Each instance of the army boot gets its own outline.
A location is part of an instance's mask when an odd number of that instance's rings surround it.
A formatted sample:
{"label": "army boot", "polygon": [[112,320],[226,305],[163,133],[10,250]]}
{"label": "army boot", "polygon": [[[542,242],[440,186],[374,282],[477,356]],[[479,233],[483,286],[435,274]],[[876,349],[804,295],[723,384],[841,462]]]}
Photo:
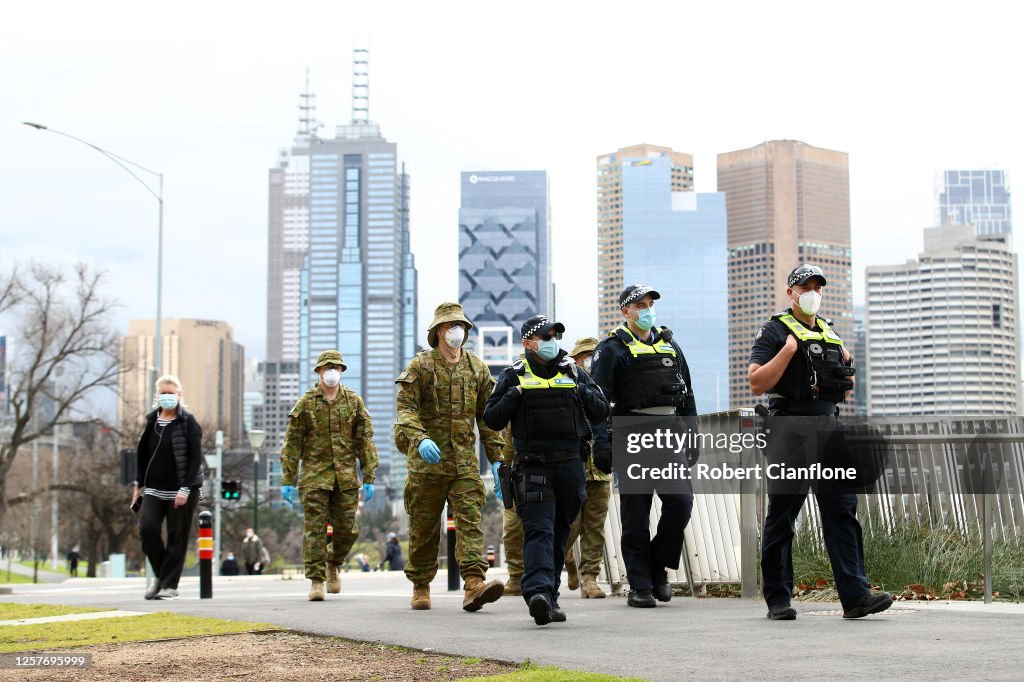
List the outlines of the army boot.
{"label": "army boot", "polygon": [[327,565],[327,578],[326,589],[328,593],[337,594],[341,592],[341,582],[337,564],[329,563]]}
{"label": "army boot", "polygon": [[596,576],[590,575],[584,575],[582,582],[581,597],[589,599],[599,599],[607,597],[605,592],[597,585]]}
{"label": "army boot", "polygon": [[313,580],[308,595],[308,601],[323,601],[325,597],[324,581],[320,580]]}
{"label": "army boot", "polygon": [[431,607],[430,592],[430,587],[428,583],[423,585],[415,585],[411,602],[411,608],[414,610],[429,610]]}
{"label": "army boot", "polygon": [[570,552],[566,559],[565,565],[567,573],[567,588],[570,590],[575,590],[579,588],[580,582],[577,565],[573,554]]}
{"label": "army boot", "polygon": [[504,588],[503,595],[518,596],[522,596],[521,583],[521,576],[517,575],[510,575],[508,581],[505,583]]}
{"label": "army boot", "polygon": [[495,580],[485,583],[479,576],[470,576],[465,579],[463,609],[470,612],[478,611],[486,604],[496,601],[503,595],[504,587],[500,581]]}

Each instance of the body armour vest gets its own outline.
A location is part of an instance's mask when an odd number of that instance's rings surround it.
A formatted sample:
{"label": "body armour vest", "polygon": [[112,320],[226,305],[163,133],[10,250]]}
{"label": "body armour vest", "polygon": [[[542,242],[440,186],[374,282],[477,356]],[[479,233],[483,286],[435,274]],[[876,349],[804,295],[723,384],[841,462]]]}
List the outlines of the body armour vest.
{"label": "body armour vest", "polygon": [[623,325],[609,333],[620,340],[630,352],[629,370],[622,376],[615,376],[615,395],[616,411],[641,409],[658,406],[679,406],[685,404],[689,391],[681,372],[679,359],[671,342],[672,332],[663,326],[660,330],[661,339],[652,345],[641,342]]}
{"label": "body armour vest", "polygon": [[511,423],[513,437],[524,440],[557,440],[581,438],[580,425],[575,404],[576,382],[573,376],[560,371],[550,379],[544,379],[534,374],[524,355],[512,366],[517,373],[522,392],[522,403],[515,413]]}
{"label": "body armour vest", "polygon": [[847,367],[843,361],[843,341],[824,318],[816,317],[821,331],[814,331],[806,328],[789,312],[775,314],[772,319],[776,319],[783,323],[795,337],[799,345],[799,353],[805,360],[808,378],[808,383],[802,395],[785,397],[797,400],[822,400],[835,403],[845,401],[845,392],[853,388],[853,383],[849,378],[856,371],[851,367]]}

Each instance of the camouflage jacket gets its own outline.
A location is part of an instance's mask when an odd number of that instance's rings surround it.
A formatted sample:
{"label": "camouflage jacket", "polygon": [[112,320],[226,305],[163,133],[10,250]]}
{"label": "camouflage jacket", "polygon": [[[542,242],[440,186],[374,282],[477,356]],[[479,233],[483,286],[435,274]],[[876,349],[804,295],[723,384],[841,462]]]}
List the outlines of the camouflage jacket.
{"label": "camouflage jacket", "polygon": [[[475,446],[474,421],[478,427],[487,458],[491,462],[501,461],[505,444],[501,435],[483,424],[483,410],[495,383],[486,365],[477,357],[465,350],[456,366],[449,366],[436,348],[419,352],[395,381],[399,388],[397,398],[397,418],[393,431],[396,447],[407,455],[408,471],[414,473],[440,473],[449,475],[479,473],[479,463]],[[425,438],[431,438],[441,450],[441,463],[427,464],[418,453],[418,445]]]}
{"label": "camouflage jacket", "polygon": [[290,413],[281,453],[282,485],[295,485],[301,461],[301,475],[298,479],[298,487],[318,489],[333,489],[336,481],[342,491],[360,486],[355,461],[359,460],[365,484],[374,482],[378,461],[378,455],[372,438],[373,430],[370,417],[361,398],[350,388],[341,385],[337,398],[332,402],[326,400],[318,383],[299,399]]}

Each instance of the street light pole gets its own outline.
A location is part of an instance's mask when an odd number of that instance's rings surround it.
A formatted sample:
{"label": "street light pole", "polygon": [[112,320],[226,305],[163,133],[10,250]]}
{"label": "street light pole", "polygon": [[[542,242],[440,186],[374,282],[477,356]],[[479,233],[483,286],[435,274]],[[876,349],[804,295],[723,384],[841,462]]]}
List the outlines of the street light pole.
{"label": "street light pole", "polygon": [[[164,210],[163,185],[164,175],[134,162],[73,135],[49,127],[45,125],[27,121],[22,123],[37,130],[46,131],[72,139],[93,149],[112,161],[142,185],[158,202],[157,292],[154,349],[154,369],[157,376],[161,375],[162,358],[162,253]],[[158,178],[158,187],[156,191],[127,166],[131,166]],[[148,410],[152,402],[154,386],[148,386],[146,409]]]}
{"label": "street light pole", "polygon": [[261,430],[249,430],[248,436],[253,452],[254,457],[253,480],[253,533],[258,536],[258,472],[260,460],[260,451],[265,439],[265,431]]}

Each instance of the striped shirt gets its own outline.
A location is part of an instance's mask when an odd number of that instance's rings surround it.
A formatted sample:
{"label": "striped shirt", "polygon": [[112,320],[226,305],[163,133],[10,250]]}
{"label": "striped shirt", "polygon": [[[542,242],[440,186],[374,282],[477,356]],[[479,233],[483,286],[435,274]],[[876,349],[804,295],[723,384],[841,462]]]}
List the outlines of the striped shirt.
{"label": "striped shirt", "polygon": [[[151,496],[166,501],[173,501],[179,493],[188,497],[190,493],[190,488],[186,485],[177,490],[163,490],[147,487],[142,490],[142,494]],[[156,423],[156,429],[158,434],[162,434],[163,431],[174,419],[163,419],[158,417]],[[199,488],[199,501],[205,500],[201,485]]]}

